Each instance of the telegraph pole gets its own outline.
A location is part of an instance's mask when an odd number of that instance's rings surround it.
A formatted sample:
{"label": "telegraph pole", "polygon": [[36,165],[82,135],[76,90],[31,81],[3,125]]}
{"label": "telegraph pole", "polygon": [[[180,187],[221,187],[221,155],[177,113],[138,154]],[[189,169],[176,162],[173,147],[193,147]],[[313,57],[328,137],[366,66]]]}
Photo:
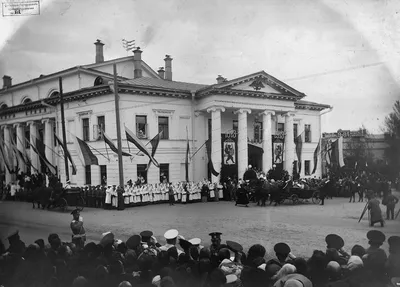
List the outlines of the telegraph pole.
{"label": "telegraph pole", "polygon": [[66,176],[66,182],[69,181],[69,176],[68,159],[66,150],[67,148],[66,132],[65,125],[64,103],[63,98],[63,92],[62,81],[62,77],[59,77],[59,89],[60,99],[61,113],[62,133],[63,137],[64,153],[64,160]]}
{"label": "telegraph pole", "polygon": [[118,153],[119,173],[119,184],[123,189],[124,185],[123,164],[122,153],[121,131],[120,124],[119,102],[118,90],[117,77],[117,70],[115,62],[113,65],[114,79],[114,89],[115,103],[116,121],[117,135],[118,149]]}

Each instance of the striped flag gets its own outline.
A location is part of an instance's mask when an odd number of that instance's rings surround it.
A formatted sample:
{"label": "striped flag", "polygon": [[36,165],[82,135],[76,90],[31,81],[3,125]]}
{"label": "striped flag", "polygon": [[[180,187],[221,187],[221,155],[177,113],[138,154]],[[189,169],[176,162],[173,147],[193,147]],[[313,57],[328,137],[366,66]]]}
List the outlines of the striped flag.
{"label": "striped flag", "polygon": [[9,172],[10,173],[14,173],[12,161],[11,163],[10,159],[10,154],[6,147],[4,139],[3,140],[1,133],[0,135],[0,153],[4,162],[4,163],[6,167]]}
{"label": "striped flag", "polygon": [[331,146],[332,148],[331,160],[332,162],[333,163],[339,167],[343,167],[344,166],[343,149],[343,137],[341,137],[334,142],[333,142]]}
{"label": "striped flag", "polygon": [[79,158],[83,166],[92,165],[99,165],[98,163],[98,159],[92,152],[87,144],[82,140],[75,136],[74,135],[75,147]]}
{"label": "striped flag", "polygon": [[314,152],[314,167],[312,173],[313,175],[316,171],[318,162],[318,155],[320,151],[320,147],[321,139],[318,143],[318,144]]}
{"label": "striped flag", "polygon": [[125,129],[127,141],[131,142],[132,143],[144,154],[149,157],[149,158],[153,164],[157,167],[159,167],[159,164],[149,152],[145,146],[139,138],[131,131],[125,126]]}
{"label": "striped flag", "polygon": [[44,149],[41,145],[40,141],[32,135],[31,138],[32,142],[36,144],[36,148],[27,138],[26,141],[34,151],[39,156],[42,161],[46,166],[50,172],[54,175],[58,174],[57,173],[57,171],[55,167],[48,161],[44,155]]}
{"label": "striped flag", "polygon": [[66,155],[67,159],[71,162],[72,168],[72,175],[76,175],[77,171],[76,165],[75,164],[68,150],[64,145],[60,138],[55,134],[54,134],[56,142],[58,143],[63,150],[63,151]]}
{"label": "striped flag", "polygon": [[[164,131],[160,131],[155,137],[150,140],[151,146],[152,144],[152,149],[151,156],[154,158],[156,151],[157,150],[161,135],[163,132]],[[147,170],[149,169],[152,162],[150,159],[146,169]]]}
{"label": "striped flag", "polygon": [[301,159],[302,151],[302,134],[300,134],[300,135],[296,137],[295,142],[295,148],[298,161],[298,174],[302,173],[301,172],[301,168],[302,158]]}
{"label": "striped flag", "polygon": [[130,41],[123,39],[122,38],[122,43],[124,48],[127,52],[133,50],[135,47],[135,40],[130,40]]}
{"label": "striped flag", "polygon": [[[111,150],[117,154],[118,154],[118,149],[114,144],[111,139],[112,138],[110,138],[106,135],[104,131],[102,131],[103,137],[103,138],[105,142],[110,148]],[[132,154],[122,151],[122,156],[127,156],[131,157],[132,155]]]}

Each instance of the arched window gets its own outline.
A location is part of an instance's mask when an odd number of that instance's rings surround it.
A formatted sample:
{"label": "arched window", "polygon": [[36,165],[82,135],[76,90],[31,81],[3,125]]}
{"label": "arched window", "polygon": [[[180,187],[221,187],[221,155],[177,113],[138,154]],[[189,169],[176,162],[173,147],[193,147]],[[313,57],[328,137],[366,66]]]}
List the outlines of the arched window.
{"label": "arched window", "polygon": [[103,85],[104,83],[104,82],[103,78],[99,76],[99,77],[96,78],[94,82],[94,86]]}
{"label": "arched window", "polygon": [[49,96],[49,98],[56,97],[60,96],[59,95],[59,92],[57,91],[52,91]]}
{"label": "arched window", "polygon": [[29,98],[27,97],[23,99],[22,104],[27,104],[33,101]]}
{"label": "arched window", "polygon": [[4,103],[3,103],[1,104],[0,105],[0,109],[4,109],[8,108],[8,105]]}

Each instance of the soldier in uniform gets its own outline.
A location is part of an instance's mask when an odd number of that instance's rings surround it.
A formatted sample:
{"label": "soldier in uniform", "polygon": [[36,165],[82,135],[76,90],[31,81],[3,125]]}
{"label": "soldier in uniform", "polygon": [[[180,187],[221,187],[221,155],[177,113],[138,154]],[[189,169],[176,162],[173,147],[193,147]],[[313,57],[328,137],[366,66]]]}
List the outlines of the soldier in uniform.
{"label": "soldier in uniform", "polygon": [[400,236],[392,236],[388,238],[389,248],[389,254],[388,259],[386,263],[386,271],[388,275],[389,278],[400,277]]}
{"label": "soldier in uniform", "polygon": [[379,207],[380,203],[379,200],[373,195],[371,200],[369,200],[368,205],[368,210],[370,210],[370,215],[371,213],[370,220],[370,226],[373,227],[375,223],[380,223],[382,228],[384,226],[384,222],[382,216],[382,212],[380,206]]}
{"label": "soldier in uniform", "polygon": [[341,265],[346,265],[348,260],[351,256],[343,250],[344,242],[344,241],[339,235],[335,234],[330,234],[326,236],[325,241],[327,245],[327,249],[326,253],[328,258],[329,258],[328,261],[335,261]]}
{"label": "soldier in uniform", "polygon": [[291,252],[291,250],[289,246],[285,243],[281,242],[282,243],[277,243],[274,247],[275,255],[276,253],[276,258],[270,260],[265,264],[268,266],[272,264],[276,265],[280,267],[281,267],[287,263],[289,263],[296,258]]}
{"label": "soldier in uniform", "polygon": [[[363,257],[365,272],[366,277],[367,275],[367,280],[373,283],[382,282],[385,276],[385,264],[387,260],[387,256],[385,251],[381,247],[386,239],[385,235],[381,231],[377,230],[370,230],[367,234],[367,239],[368,237],[370,247],[366,249],[366,253]],[[372,286],[378,286],[376,285],[369,285]]]}
{"label": "soldier in uniform", "polygon": [[199,238],[192,238],[194,239],[190,239],[189,242],[198,249],[199,252],[201,252],[199,251],[205,247],[201,245],[201,239]]}
{"label": "soldier in uniform", "polygon": [[79,248],[83,248],[86,240],[86,236],[84,227],[83,226],[83,219],[80,215],[80,213],[79,209],[76,209],[71,212],[71,214],[73,217],[73,219],[70,225],[71,230],[73,234],[72,235],[72,242]]}
{"label": "soldier in uniform", "polygon": [[98,184],[95,188],[94,193],[95,191],[95,207],[97,208],[101,208],[101,192],[100,187]]}
{"label": "soldier in uniform", "polygon": [[95,200],[94,195],[94,190],[92,186],[89,186],[88,188],[87,186],[88,192],[89,207],[93,207],[95,206],[94,203]]}
{"label": "soldier in uniform", "polygon": [[394,220],[394,216],[395,206],[399,201],[399,199],[395,196],[392,194],[391,190],[389,190],[384,198],[384,202],[383,202],[386,206],[386,219],[389,220],[389,219]]}
{"label": "soldier in uniform", "polygon": [[[160,250],[163,251],[168,251],[170,248],[175,247],[176,247],[177,241],[179,234],[178,230],[174,229],[169,229],[171,230],[166,231],[164,235],[164,237],[166,240],[166,244],[160,247]],[[178,254],[179,255],[183,252],[177,248]]]}
{"label": "soldier in uniform", "polygon": [[210,251],[211,255],[218,256],[218,254],[221,242],[221,237],[222,233],[218,232],[213,232],[208,235],[211,236],[211,242]]}

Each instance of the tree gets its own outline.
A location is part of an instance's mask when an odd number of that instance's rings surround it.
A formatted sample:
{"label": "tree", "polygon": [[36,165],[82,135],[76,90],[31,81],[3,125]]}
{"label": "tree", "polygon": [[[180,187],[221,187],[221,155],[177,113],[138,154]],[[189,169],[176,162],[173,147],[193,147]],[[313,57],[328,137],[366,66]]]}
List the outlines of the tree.
{"label": "tree", "polygon": [[400,102],[398,99],[393,106],[393,110],[385,119],[385,125],[384,129],[385,133],[385,137],[388,147],[385,151],[385,157],[388,165],[391,172],[391,176],[392,178],[400,176],[400,115]]}

